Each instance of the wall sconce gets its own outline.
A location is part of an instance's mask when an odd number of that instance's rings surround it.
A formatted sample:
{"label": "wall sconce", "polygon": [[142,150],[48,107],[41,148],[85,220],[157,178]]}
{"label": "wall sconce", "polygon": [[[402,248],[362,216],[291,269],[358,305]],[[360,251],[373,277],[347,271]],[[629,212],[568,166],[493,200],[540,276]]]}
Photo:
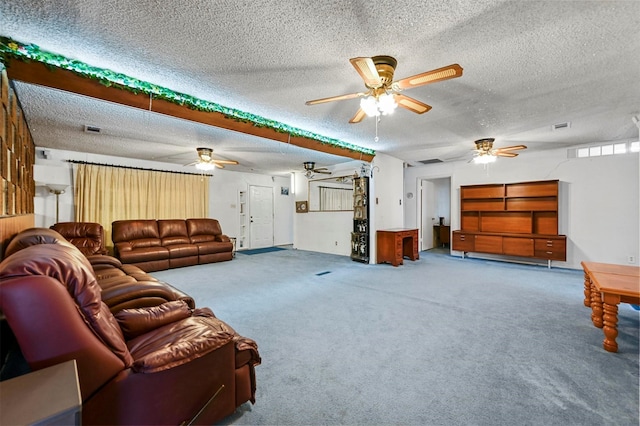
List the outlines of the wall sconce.
{"label": "wall sconce", "polygon": [[56,195],[56,222],[54,223],[58,223],[59,215],[59,195],[64,194],[66,189],[69,185],[59,184],[48,184],[46,185],[50,193],[52,193]]}

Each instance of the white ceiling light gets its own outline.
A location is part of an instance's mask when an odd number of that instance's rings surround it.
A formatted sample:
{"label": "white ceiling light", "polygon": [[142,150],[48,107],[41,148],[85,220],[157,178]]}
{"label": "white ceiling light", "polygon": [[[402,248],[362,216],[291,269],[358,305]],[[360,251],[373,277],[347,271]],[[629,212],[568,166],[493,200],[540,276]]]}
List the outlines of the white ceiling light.
{"label": "white ceiling light", "polygon": [[200,170],[207,171],[213,170],[216,167],[214,163],[203,162],[199,162],[195,164],[195,167]]}
{"label": "white ceiling light", "polygon": [[392,94],[384,93],[376,96],[367,96],[361,99],[360,106],[367,116],[372,117],[382,115],[387,115],[393,113],[398,106]]}
{"label": "white ceiling light", "polygon": [[496,156],[489,154],[485,154],[483,155],[479,155],[473,158],[475,164],[487,164],[495,162],[497,158]]}

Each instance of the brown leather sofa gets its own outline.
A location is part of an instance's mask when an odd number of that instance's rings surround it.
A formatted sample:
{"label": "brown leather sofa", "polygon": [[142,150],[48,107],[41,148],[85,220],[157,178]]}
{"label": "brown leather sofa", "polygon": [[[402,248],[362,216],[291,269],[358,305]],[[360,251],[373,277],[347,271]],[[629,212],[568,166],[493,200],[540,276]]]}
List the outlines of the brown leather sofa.
{"label": "brown leather sofa", "polygon": [[[49,244],[45,236],[40,244],[15,244],[0,265],[0,308],[25,360],[32,371],[74,359],[77,365],[82,402],[82,424],[178,424],[185,423],[212,424],[231,414],[237,407],[247,401],[255,401],[255,366],[261,362],[255,341],[240,336],[228,325],[217,318],[209,308],[192,309],[181,299],[151,307],[124,309],[114,316],[101,298],[101,290],[90,262],[76,247],[64,240]],[[28,241],[35,239],[33,228]]]}
{"label": "brown leather sofa", "polygon": [[120,220],[112,223],[112,238],[114,245],[114,254],[125,264],[132,264],[147,272],[162,270],[171,268],[231,260],[233,256],[233,245],[229,237],[223,234],[219,223],[216,219],[204,218],[192,218],[194,219],[158,220]]}

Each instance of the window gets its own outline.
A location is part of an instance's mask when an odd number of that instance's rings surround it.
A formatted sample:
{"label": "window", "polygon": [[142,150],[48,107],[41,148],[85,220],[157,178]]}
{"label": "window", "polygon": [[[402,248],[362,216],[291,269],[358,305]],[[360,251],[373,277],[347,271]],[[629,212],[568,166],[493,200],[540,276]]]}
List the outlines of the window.
{"label": "window", "polygon": [[570,158],[582,158],[613,155],[640,152],[640,141],[632,141],[634,142],[613,143],[576,148],[569,149],[568,153]]}

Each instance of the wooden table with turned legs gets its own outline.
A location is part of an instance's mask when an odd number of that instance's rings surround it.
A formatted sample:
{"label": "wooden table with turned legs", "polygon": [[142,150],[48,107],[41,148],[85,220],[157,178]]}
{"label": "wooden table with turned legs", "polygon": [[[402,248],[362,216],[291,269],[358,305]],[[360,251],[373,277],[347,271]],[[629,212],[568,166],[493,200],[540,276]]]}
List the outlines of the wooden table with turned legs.
{"label": "wooden table with turned legs", "polygon": [[581,262],[584,272],[585,279],[584,286],[584,305],[591,308],[592,312],[591,317],[593,324],[597,327],[603,329],[605,337],[603,343],[604,349],[610,352],[617,352],[618,348],[616,340],[618,333],[617,329],[618,317],[618,304],[623,303],[640,304],[640,268],[631,266],[610,264],[594,262]]}

